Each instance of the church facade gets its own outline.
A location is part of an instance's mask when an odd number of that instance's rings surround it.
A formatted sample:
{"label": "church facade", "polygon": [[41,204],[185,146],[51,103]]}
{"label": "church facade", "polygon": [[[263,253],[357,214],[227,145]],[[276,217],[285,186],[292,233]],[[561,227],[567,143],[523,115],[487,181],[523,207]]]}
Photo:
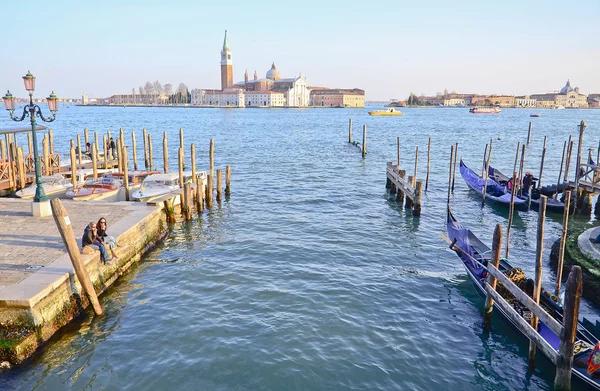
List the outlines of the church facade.
{"label": "church facade", "polygon": [[221,53],[221,90],[195,89],[191,91],[192,96],[191,104],[202,106],[231,107],[307,107],[310,103],[310,92],[306,80],[301,73],[298,77],[282,78],[274,63],[263,78],[259,78],[255,70],[253,79],[249,79],[247,70],[243,81],[233,83],[233,66],[232,55],[226,30]]}
{"label": "church facade", "polygon": [[552,108],[581,108],[588,107],[588,103],[587,96],[581,93],[580,92],[578,87],[572,88],[569,79],[566,84],[558,93],[533,94],[529,97],[537,101],[537,107]]}

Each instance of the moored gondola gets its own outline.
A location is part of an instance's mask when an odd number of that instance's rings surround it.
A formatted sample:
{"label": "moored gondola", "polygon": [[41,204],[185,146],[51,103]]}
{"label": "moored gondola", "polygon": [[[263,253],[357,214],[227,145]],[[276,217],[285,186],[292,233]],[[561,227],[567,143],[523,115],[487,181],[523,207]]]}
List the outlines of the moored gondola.
{"label": "moored gondola", "polygon": [[[447,231],[449,239],[452,243],[450,248],[455,251],[461,260],[478,293],[484,298],[487,273],[487,266],[491,259],[491,249],[475,236],[473,232],[463,226],[452,214],[448,206],[447,221]],[[600,359],[600,354],[598,338],[591,333],[582,323],[578,321],[572,373],[589,385],[596,389],[600,389],[600,370],[594,370],[593,362]],[[553,299],[543,288],[540,298],[540,302],[547,312],[562,324],[562,306]],[[541,337],[558,352],[561,338],[540,321],[537,330]],[[510,278],[523,273],[517,268],[513,268],[506,259],[501,258],[498,269]],[[518,301],[512,301],[512,306],[524,319],[528,319],[531,315],[530,311]],[[502,317],[515,327],[520,330],[500,307],[494,304],[494,311],[498,311]],[[527,294],[528,288],[533,283],[528,279],[523,290]],[[498,293],[502,294],[499,288]],[[591,369],[591,373],[587,372]]]}

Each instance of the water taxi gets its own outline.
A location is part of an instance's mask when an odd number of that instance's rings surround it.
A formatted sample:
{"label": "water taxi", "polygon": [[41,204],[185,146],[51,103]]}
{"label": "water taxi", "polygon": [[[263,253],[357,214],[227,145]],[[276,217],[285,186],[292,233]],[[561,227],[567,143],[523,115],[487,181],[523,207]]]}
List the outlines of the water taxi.
{"label": "water taxi", "polygon": [[[59,196],[67,192],[72,186],[71,181],[60,174],[56,174],[51,176],[42,176],[41,179],[42,184],[45,194],[50,197]],[[37,186],[35,182],[29,186],[21,190],[17,191],[15,195],[20,198],[27,199],[31,199],[36,195]]]}
{"label": "water taxi", "polygon": [[497,114],[501,113],[501,109],[496,107],[474,107],[470,109],[469,110],[470,113],[479,114]]}
{"label": "water taxi", "polygon": [[369,115],[374,116],[401,116],[402,112],[392,107],[386,110],[377,110],[368,112]]}

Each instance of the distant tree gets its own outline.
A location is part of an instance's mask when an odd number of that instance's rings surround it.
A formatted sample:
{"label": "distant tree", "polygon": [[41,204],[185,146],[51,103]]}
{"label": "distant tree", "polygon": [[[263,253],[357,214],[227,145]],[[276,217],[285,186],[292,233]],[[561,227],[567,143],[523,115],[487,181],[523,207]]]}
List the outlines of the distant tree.
{"label": "distant tree", "polygon": [[484,101],[484,105],[487,106],[491,106],[492,104],[491,100],[486,98]]}
{"label": "distant tree", "polygon": [[448,90],[446,89],[445,88],[443,97],[446,99],[448,98]]}
{"label": "distant tree", "polygon": [[164,85],[164,94],[170,97],[173,93],[172,85],[169,83]]}
{"label": "distant tree", "polygon": [[177,89],[177,91],[175,95],[175,102],[179,104],[185,103],[189,103],[189,91],[187,87],[184,83],[180,83]]}
{"label": "distant tree", "polygon": [[156,98],[160,98],[163,94],[164,93],[163,88],[161,84],[157,79],[156,81],[154,81],[153,85],[155,93],[155,104],[157,99]]}
{"label": "distant tree", "polygon": [[154,88],[152,83],[148,81],[147,81],[144,86],[145,94],[150,96],[154,95]]}
{"label": "distant tree", "polygon": [[408,105],[419,105],[419,100],[417,96],[413,93],[411,92],[409,97],[407,101]]}
{"label": "distant tree", "polygon": [[139,86],[139,93],[140,95],[144,95],[144,88],[141,86]]}

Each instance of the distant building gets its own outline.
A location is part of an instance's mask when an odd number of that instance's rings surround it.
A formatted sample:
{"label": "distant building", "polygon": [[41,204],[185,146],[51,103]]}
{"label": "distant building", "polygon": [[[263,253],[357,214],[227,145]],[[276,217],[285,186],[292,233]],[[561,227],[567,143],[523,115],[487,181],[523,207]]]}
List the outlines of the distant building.
{"label": "distant building", "polygon": [[471,105],[478,106],[489,105],[505,107],[511,107],[515,106],[515,96],[499,95],[478,95],[476,96],[472,96],[470,101]]}
{"label": "distant building", "polygon": [[464,106],[467,104],[464,98],[455,97],[453,98],[443,99],[443,106],[453,106],[455,107],[460,106]]}
{"label": "distant building", "polygon": [[[588,100],[586,95],[580,93],[578,87],[572,88],[570,84],[570,80],[567,80],[567,82],[563,88],[557,93],[533,94],[530,97],[537,100],[537,107],[562,107],[569,108],[588,107]],[[551,101],[553,106],[549,106]]]}
{"label": "distant building", "polygon": [[600,106],[600,94],[591,94],[587,96],[588,107],[599,108]]}
{"label": "distant building", "polygon": [[331,89],[322,88],[318,89],[312,89],[310,92],[310,101],[312,106],[333,107],[364,107],[364,90],[358,89]]}
{"label": "distant building", "polygon": [[532,98],[531,97],[527,95],[528,96],[519,96],[515,97],[515,107],[520,108],[536,107],[536,99]]}
{"label": "distant building", "polygon": [[87,105],[89,104],[89,100],[88,96],[86,92],[84,92],[82,96],[82,105]]}

